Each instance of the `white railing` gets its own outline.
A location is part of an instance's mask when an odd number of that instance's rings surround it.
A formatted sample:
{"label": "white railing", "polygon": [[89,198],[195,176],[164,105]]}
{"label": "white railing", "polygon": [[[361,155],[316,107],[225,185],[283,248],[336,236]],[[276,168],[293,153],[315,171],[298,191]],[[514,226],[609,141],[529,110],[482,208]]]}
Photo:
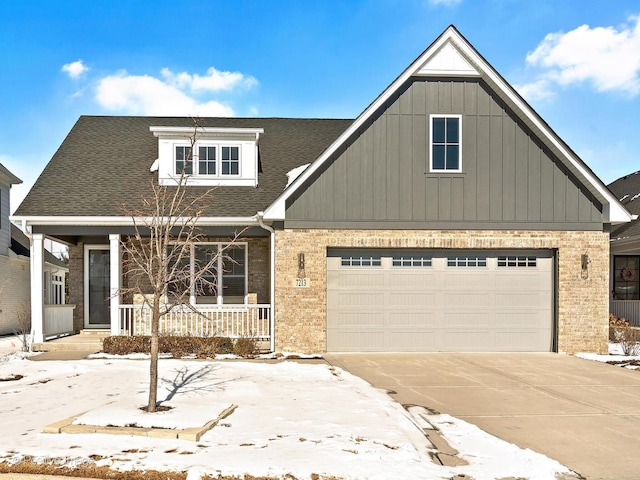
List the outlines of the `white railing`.
{"label": "white railing", "polygon": [[[184,306],[174,308],[160,319],[160,333],[166,335],[223,336],[232,338],[249,337],[264,340],[270,340],[271,307],[269,304],[229,304],[225,305],[200,305],[196,307],[197,311]],[[152,311],[148,305],[120,305],[120,329],[122,335],[150,335]]]}
{"label": "white railing", "polygon": [[620,318],[624,318],[629,321],[630,324],[634,326],[640,326],[640,300],[610,300],[610,313]]}
{"label": "white railing", "polygon": [[74,332],[73,323],[73,311],[76,305],[68,304],[46,304],[44,307],[44,329],[43,333],[45,338],[49,338],[62,335],[69,334]]}

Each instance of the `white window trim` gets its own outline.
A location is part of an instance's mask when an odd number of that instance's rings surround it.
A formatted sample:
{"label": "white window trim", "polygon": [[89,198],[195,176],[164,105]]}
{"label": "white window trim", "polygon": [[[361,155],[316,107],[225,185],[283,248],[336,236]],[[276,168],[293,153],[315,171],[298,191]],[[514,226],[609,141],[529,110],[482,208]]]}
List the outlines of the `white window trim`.
{"label": "white window trim", "polygon": [[[193,145],[189,142],[183,141],[177,141],[172,143],[172,174],[176,177],[180,177],[181,173],[176,171],[176,147],[192,147],[192,153],[191,157],[192,167],[192,174],[185,174],[185,177],[205,179],[233,179],[242,177],[242,157],[243,149],[241,144],[233,142],[215,142],[203,140],[204,141],[196,141]],[[206,147],[216,147],[216,174],[199,174],[199,146]],[[238,149],[238,174],[222,174],[222,147],[234,147]]]}
{"label": "white window trim", "polygon": [[[195,247],[205,245],[214,245],[218,247],[218,254],[216,270],[219,272],[216,286],[219,286],[221,277],[223,274],[223,255],[220,255],[220,247],[237,246],[243,246],[244,248],[244,304],[246,305],[248,301],[248,279],[249,275],[248,268],[248,242],[236,242],[232,243],[226,242],[196,242],[190,246],[189,259],[192,278],[194,274],[193,268],[195,255]],[[189,303],[194,306],[202,306],[208,304],[197,303],[193,284],[189,297]],[[216,305],[224,305],[223,300],[222,289],[218,288],[218,293],[216,303]],[[168,303],[168,299],[164,300]]]}
{"label": "white window trim", "polygon": [[[429,169],[430,173],[462,173],[462,115],[458,114],[431,114],[429,120]],[[458,162],[458,169],[433,169],[433,120],[437,118],[458,118],[459,135]]]}

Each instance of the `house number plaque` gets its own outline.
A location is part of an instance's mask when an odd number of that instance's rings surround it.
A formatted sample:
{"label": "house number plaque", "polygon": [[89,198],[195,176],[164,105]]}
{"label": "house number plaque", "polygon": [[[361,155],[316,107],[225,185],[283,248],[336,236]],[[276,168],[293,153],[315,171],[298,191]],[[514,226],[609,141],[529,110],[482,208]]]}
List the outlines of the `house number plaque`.
{"label": "house number plaque", "polygon": [[308,288],[310,285],[308,278],[296,278],[294,284],[294,288]]}

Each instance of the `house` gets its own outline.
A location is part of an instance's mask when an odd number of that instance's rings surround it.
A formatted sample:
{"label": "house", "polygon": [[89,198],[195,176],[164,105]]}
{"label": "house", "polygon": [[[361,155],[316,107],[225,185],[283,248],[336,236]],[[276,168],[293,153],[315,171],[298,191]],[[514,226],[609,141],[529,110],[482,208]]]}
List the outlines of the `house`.
{"label": "house", "polygon": [[[28,309],[31,289],[30,284],[30,241],[22,231],[9,221],[10,203],[10,187],[23,182],[0,163],[0,335],[13,334],[24,328],[18,317],[20,312]],[[65,280],[68,269],[66,264],[45,249],[43,260],[43,303],[50,312],[55,312],[59,316],[60,309],[70,308],[62,306],[65,302]]]}
{"label": "house", "polygon": [[[309,352],[344,351],[509,351],[606,352],[608,323],[609,228],[629,222],[632,215],[595,175],[453,26],[448,28],[354,120],[277,118],[198,118],[198,135],[187,183],[193,194],[217,185],[215,197],[199,222],[207,228],[208,241],[193,248],[191,262],[208,249],[222,249],[237,230],[244,232],[232,251],[235,266],[214,271],[220,289],[210,296],[191,295],[190,302],[216,325],[216,331],[236,337],[247,333],[270,342],[271,350]],[[109,328],[112,334],[145,333],[145,308],[117,293],[128,280],[122,269],[122,240],[134,232],[131,218],[122,213],[121,203],[133,208],[150,195],[151,182],[170,184],[185,167],[194,122],[188,118],[83,116],[78,120],[13,217],[30,235],[38,273],[43,241],[47,236],[70,245],[70,302],[76,304],[73,328]],[[178,311],[164,326],[166,331],[199,332],[201,327]],[[33,305],[33,318],[38,338],[45,337],[41,305]],[[31,291],[40,294],[38,274]]]}
{"label": "house", "polygon": [[611,231],[611,244],[610,301],[610,312],[616,316],[628,319],[634,326],[640,326],[640,220],[636,219],[640,212],[640,172],[635,172],[618,179],[609,185],[609,188],[630,213],[636,216],[632,222],[623,224],[616,227]]}

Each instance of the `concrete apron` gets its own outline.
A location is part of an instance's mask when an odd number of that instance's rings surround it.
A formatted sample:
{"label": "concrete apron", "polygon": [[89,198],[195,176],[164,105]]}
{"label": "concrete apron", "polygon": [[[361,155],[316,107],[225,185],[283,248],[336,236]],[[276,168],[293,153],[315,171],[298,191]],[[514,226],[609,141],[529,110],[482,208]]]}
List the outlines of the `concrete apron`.
{"label": "concrete apron", "polygon": [[640,372],[560,354],[546,353],[437,353],[373,354],[326,354],[327,361],[365,379],[374,386],[396,392],[391,395],[400,403],[419,405],[463,419],[500,438],[524,448],[529,448],[556,460],[588,479],[640,479],[640,456],[636,453],[640,440]]}

